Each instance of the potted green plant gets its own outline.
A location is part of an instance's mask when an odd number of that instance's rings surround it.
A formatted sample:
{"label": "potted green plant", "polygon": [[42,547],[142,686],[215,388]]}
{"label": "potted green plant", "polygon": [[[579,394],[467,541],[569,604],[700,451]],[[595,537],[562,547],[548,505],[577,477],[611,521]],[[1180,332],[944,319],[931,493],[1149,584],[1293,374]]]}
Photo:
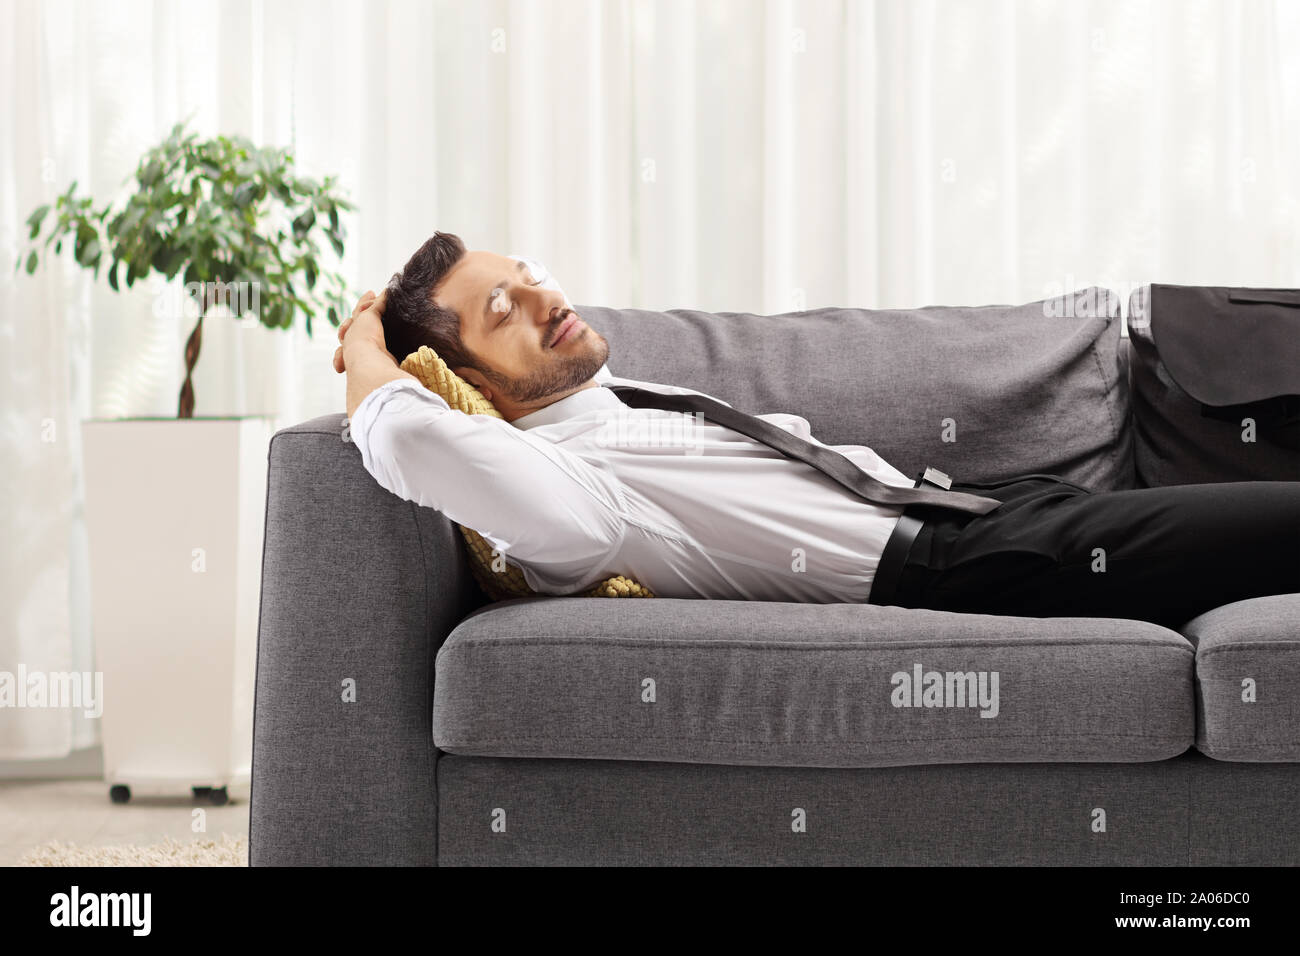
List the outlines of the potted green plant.
{"label": "potted green plant", "polygon": [[128,800],[132,787],[167,791],[187,787],[219,804],[249,780],[251,723],[267,451],[273,425],[267,416],[196,417],[192,375],[200,350],[204,317],[216,311],[255,319],[272,328],[288,328],[301,313],[310,336],[313,317],[325,316],[336,327],[344,307],[345,281],[323,261],[323,254],[342,257],[345,237],[341,213],[355,208],[340,195],[334,177],[318,180],[298,174],[288,150],[257,147],[239,136],[200,139],[181,124],[141,158],[134,173],[135,187],[120,204],[99,207],[72,186],[28,217],[30,248],[18,261],[29,274],[69,245],[77,264],[98,276],[102,267],[114,292],[150,277],[197,318],[184,349],[185,373],[176,418],[123,418],[80,422],[96,668],[104,677],[105,704],[101,729],[105,777],[114,801]]}
{"label": "potted green plant", "polygon": [[97,275],[105,266],[108,284],[114,291],[156,274],[170,281],[181,275],[198,317],[185,348],[186,376],[179,395],[178,418],[191,418],[195,407],[192,374],[200,350],[203,318],[214,308],[223,307],[241,316],[254,316],[268,327],[288,328],[300,312],[311,336],[313,314],[324,314],[337,328],[347,290],[342,276],[321,266],[321,240],[326,241],[339,258],[344,254],[345,230],[339,213],[356,208],[338,193],[335,176],[318,180],[296,174],[294,156],[287,149],[259,148],[241,136],[200,139],[179,122],[164,141],[143,155],[133,176],[138,186],[118,209],[109,203],[97,211],[91,198],[77,195],[75,181],[51,204],[39,205],[26,220],[32,245],[16,264],[31,274],[40,266],[42,253],[59,255],[65,242],[71,244],[76,263]]}

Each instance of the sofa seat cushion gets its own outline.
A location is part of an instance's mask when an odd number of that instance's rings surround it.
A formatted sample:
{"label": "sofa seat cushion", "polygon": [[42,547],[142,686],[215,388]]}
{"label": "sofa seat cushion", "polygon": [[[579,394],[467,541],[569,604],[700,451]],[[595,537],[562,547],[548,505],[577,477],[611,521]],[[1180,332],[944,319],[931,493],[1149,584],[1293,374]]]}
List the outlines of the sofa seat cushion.
{"label": "sofa seat cushion", "polygon": [[1300,762],[1300,593],[1248,599],[1208,611],[1183,626],[1183,631],[1196,647],[1197,718],[1196,747],[1206,755],[1222,760]]}
{"label": "sofa seat cushion", "polygon": [[603,602],[579,598],[521,598],[492,604],[466,617],[449,636],[437,656],[433,716],[434,743],[444,751],[463,755],[644,760],[743,765],[861,767],[943,763],[1162,760],[1186,751],[1194,742],[1193,647],[1183,636],[1150,623],[1116,619],[1000,617],[870,605],[676,600]]}

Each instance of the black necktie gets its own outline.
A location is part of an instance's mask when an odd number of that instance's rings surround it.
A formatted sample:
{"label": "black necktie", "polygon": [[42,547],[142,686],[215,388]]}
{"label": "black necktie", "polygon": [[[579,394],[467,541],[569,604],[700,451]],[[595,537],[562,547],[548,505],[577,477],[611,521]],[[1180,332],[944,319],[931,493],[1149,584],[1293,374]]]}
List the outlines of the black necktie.
{"label": "black necktie", "polygon": [[872,503],[889,506],[927,505],[976,514],[986,514],[1002,504],[996,499],[936,488],[904,488],[886,484],[868,474],[841,453],[805,440],[772,423],[744,413],[703,395],[670,395],[633,386],[607,385],[627,406],[685,412],[698,412],[711,421],[741,433],[817,469]]}

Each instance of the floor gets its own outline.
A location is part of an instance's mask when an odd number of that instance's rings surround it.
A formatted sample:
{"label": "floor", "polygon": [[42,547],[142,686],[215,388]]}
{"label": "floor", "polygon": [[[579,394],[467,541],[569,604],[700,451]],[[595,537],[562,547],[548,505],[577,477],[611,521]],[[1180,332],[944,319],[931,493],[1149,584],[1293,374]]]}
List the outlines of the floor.
{"label": "floor", "polygon": [[[82,845],[155,844],[167,837],[186,843],[205,838],[220,841],[222,834],[247,837],[249,812],[247,787],[231,790],[229,804],[218,807],[190,795],[134,794],[127,804],[112,804],[105,785],[101,780],[0,780],[0,866],[13,866],[26,850],[51,840]],[[201,809],[203,830],[195,830],[195,810]]]}

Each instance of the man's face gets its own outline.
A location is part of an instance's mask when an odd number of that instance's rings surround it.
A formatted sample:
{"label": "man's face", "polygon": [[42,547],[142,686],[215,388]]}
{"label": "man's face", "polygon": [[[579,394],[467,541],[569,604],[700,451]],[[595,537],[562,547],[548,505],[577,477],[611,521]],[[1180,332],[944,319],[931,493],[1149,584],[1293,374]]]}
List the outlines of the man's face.
{"label": "man's face", "polygon": [[570,307],[563,292],[545,274],[541,265],[482,251],[469,251],[447,274],[434,296],[437,305],[453,310],[459,317],[462,343],[491,369],[489,376],[467,367],[452,370],[480,389],[509,421],[542,407],[589,384],[608,358],[609,347],[604,337],[586,325]]}

